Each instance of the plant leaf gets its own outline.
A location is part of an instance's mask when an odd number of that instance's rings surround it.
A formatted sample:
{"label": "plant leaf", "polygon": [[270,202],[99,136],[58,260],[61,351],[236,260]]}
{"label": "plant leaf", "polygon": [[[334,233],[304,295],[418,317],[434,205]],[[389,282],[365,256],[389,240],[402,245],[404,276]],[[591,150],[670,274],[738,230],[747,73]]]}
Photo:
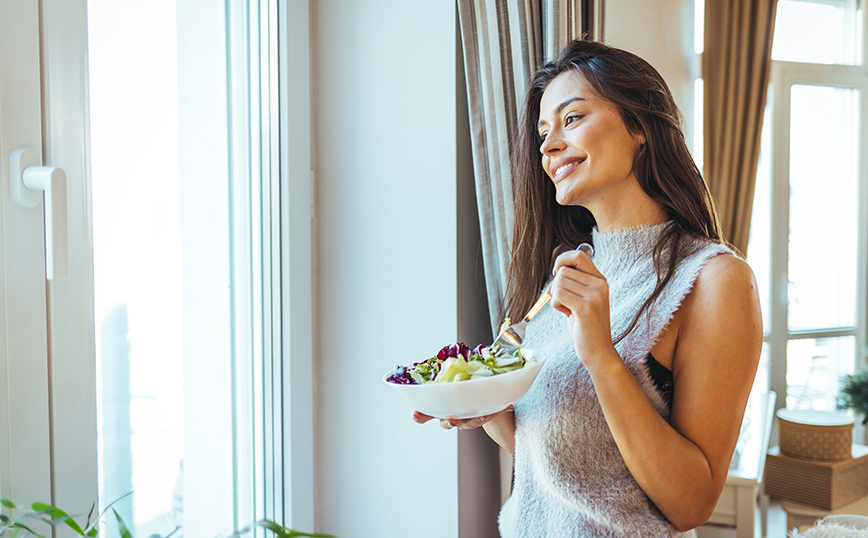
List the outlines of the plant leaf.
{"label": "plant leaf", "polygon": [[0,504],[5,507],[12,509],[16,508],[15,504],[10,500],[2,497],[0,497]]}
{"label": "plant leaf", "polygon": [[12,537],[17,536],[19,529],[23,529],[32,535],[38,538],[46,538],[46,537],[36,532],[31,528],[21,523],[16,521],[11,526],[17,528]]}
{"label": "plant leaf", "polygon": [[79,535],[84,535],[83,531],[79,524],[70,516],[64,511],[56,507],[40,502],[34,502],[31,508],[35,511],[41,512],[48,515],[58,523],[64,523]]}
{"label": "plant leaf", "polygon": [[115,509],[112,509],[112,511],[116,517],[121,538],[132,538],[131,534],[120,515],[119,515]]}
{"label": "plant leaf", "polygon": [[311,534],[289,529],[271,520],[264,519],[256,522],[254,525],[264,528],[271,531],[277,536],[281,538],[299,538],[303,537],[314,538],[336,538],[334,535],[317,533]]}
{"label": "plant leaf", "polygon": [[132,495],[132,491],[126,494],[113,501],[107,506],[105,508],[90,525],[89,524],[82,534],[89,536],[97,536],[94,534],[92,534],[93,530],[97,529],[99,523],[103,518],[108,511],[112,506],[128,496]]}

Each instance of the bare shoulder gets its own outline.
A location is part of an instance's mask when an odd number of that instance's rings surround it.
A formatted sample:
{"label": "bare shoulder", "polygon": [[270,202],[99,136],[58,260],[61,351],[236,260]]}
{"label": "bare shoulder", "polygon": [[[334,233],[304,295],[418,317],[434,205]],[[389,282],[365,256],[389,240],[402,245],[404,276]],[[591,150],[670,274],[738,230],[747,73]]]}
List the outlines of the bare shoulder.
{"label": "bare shoulder", "polygon": [[732,254],[720,254],[709,259],[700,272],[697,284],[711,284],[717,281],[727,284],[756,286],[753,272],[749,265],[741,258]]}
{"label": "bare shoulder", "polygon": [[755,277],[749,265],[743,259],[731,254],[722,254],[713,257],[705,264],[700,272],[692,290],[685,300],[684,307],[691,316],[712,314],[715,312],[736,310],[749,309],[751,313],[759,313],[758,295]]}
{"label": "bare shoulder", "polygon": [[748,358],[747,367],[758,358],[762,340],[762,319],[756,283],[751,267],[742,259],[730,254],[723,254],[711,258],[702,268],[693,288],[682,303],[679,331],[676,344],[675,369],[701,365],[709,356],[709,351],[719,361],[725,361],[731,367],[733,362]]}
{"label": "bare shoulder", "polygon": [[743,259],[731,254],[719,254],[709,259],[702,268],[691,290],[684,299],[675,314],[669,327],[660,337],[652,350],[654,357],[668,368],[672,369],[675,352],[677,348],[683,349],[689,343],[698,341],[700,347],[706,345],[706,339],[720,333],[720,327],[732,327],[734,318],[740,318],[736,321],[747,321],[749,325],[761,324],[761,316],[759,312],[759,302],[755,279],[751,268]]}

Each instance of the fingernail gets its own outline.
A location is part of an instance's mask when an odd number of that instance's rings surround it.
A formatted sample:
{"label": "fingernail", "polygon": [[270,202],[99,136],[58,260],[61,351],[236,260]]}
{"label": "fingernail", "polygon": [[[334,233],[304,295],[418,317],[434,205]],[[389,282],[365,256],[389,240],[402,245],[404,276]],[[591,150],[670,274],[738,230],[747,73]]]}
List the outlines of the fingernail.
{"label": "fingernail", "polygon": [[577,250],[581,251],[588,255],[592,257],[594,253],[594,251],[593,246],[587,243],[583,243],[577,247]]}

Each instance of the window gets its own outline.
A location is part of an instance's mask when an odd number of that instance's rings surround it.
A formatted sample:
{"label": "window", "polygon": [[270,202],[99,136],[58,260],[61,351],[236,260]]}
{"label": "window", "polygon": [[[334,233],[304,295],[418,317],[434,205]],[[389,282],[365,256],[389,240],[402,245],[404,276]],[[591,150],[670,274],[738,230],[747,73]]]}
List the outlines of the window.
{"label": "window", "polygon": [[856,0],[779,0],[775,32],[772,75],[755,195],[748,259],[756,274],[762,298],[765,338],[760,375],[778,395],[778,406],[834,411],[841,377],[863,365],[866,330],[866,223],[868,219],[868,185],[865,155],[868,75],[864,65],[864,4]]}
{"label": "window", "polygon": [[[163,535],[222,536],[263,517],[306,530],[313,530],[310,341],[310,183],[308,3],[260,0],[124,3],[101,0],[84,2],[11,0],[2,2],[0,25],[7,53],[0,55],[0,112],[0,136],[3,163],[17,147],[30,147],[47,164],[66,169],[69,217],[69,277],[46,282],[41,211],[14,207],[0,190],[5,213],[0,229],[0,257],[4,258],[0,300],[17,315],[0,318],[0,331],[6,344],[0,352],[0,380],[11,389],[0,410],[0,491],[22,505],[47,500],[75,514],[86,514],[99,495],[102,507],[131,492],[115,505],[136,536]],[[0,176],[8,184],[8,166],[2,166]]]}
{"label": "window", "polygon": [[[304,235],[287,226],[289,160],[305,152],[281,147],[280,100],[290,83],[277,57],[289,51],[278,35],[286,35],[287,12],[274,1],[185,3],[172,0],[134,4],[104,0],[88,0],[91,113],[91,136],[97,361],[100,498],[103,507],[122,497],[115,506],[136,535],[168,534],[178,527],[187,536],[218,536],[263,517],[283,519],[291,494],[283,489],[290,452],[286,397],[289,363],[283,360],[293,328],[281,318],[287,291],[304,287],[288,283],[289,235],[298,233],[304,257]],[[300,184],[309,188],[309,168]]]}

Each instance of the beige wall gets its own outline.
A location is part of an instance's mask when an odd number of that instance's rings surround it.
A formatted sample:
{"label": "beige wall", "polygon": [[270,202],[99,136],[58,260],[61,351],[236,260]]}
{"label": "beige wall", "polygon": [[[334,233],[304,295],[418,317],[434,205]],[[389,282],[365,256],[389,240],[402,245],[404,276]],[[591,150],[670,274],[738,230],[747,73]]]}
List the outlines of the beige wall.
{"label": "beige wall", "polygon": [[685,119],[686,137],[688,144],[692,149],[694,116],[693,81],[699,75],[699,62],[694,50],[694,0],[605,0],[604,39],[609,44],[633,52],[646,60],[658,70],[667,82]]}
{"label": "beige wall", "polygon": [[380,379],[395,364],[424,359],[457,338],[456,125],[455,5],[451,2],[409,2],[405,0],[311,1],[312,34],[315,203],[315,366],[317,519],[320,530],[345,538],[378,536],[432,538],[457,537],[457,431],[446,432],[432,423],[421,427],[410,420],[410,410]]}

